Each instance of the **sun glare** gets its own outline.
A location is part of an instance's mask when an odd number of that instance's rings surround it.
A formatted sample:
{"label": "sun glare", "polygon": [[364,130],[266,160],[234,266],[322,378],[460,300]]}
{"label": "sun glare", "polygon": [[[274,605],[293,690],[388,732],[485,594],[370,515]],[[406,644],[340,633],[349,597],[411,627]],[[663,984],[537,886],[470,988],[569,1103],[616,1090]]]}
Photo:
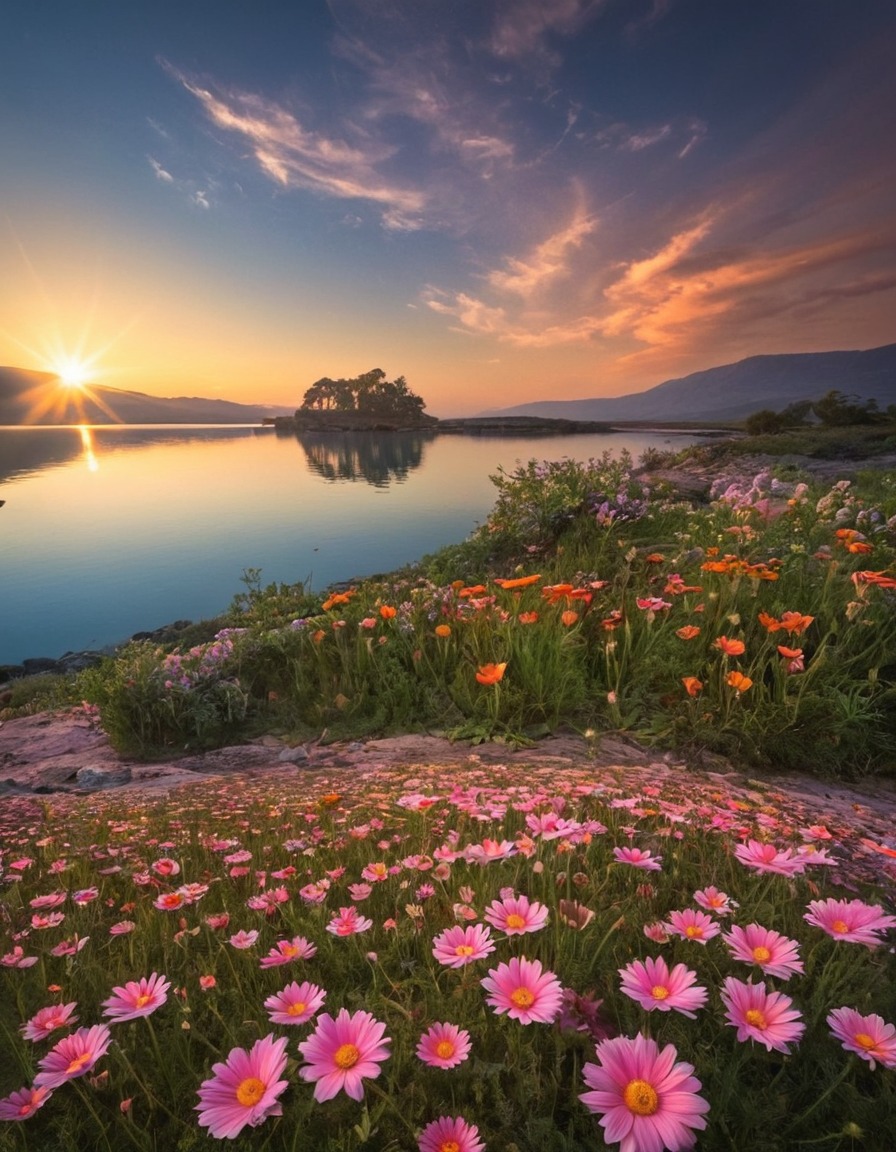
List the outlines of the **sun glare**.
{"label": "sun glare", "polygon": [[58,376],[61,383],[67,388],[80,389],[90,381],[91,373],[89,366],[84,362],[74,358],[69,358],[54,365],[54,370]]}

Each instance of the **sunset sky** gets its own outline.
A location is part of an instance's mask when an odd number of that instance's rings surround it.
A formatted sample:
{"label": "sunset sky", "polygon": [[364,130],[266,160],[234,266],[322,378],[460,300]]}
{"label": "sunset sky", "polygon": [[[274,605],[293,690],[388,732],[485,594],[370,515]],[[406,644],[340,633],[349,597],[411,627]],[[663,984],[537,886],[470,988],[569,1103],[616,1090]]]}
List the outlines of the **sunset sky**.
{"label": "sunset sky", "polygon": [[460,415],[532,400],[620,395],[752,354],[865,348],[896,341],[896,4],[874,0],[145,0],[33,0],[6,7],[0,39],[0,365],[47,370],[82,363],[97,383],[163,395],[199,395],[294,406],[319,376],[354,376],[375,366],[404,377],[436,416]]}

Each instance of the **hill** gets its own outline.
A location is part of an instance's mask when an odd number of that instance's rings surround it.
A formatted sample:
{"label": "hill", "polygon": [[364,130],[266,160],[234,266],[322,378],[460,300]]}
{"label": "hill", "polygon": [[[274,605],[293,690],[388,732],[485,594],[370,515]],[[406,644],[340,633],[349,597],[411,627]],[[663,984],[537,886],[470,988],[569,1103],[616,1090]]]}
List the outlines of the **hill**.
{"label": "hill", "polygon": [[764,407],[778,410],[798,401],[819,399],[832,388],[864,400],[876,400],[881,410],[896,402],[896,343],[869,350],[802,354],[761,355],[669,380],[643,392],[610,398],[539,401],[491,411],[487,415],[523,415],[586,420],[625,420],[726,421],[739,420]]}
{"label": "hill", "polygon": [[85,390],[65,388],[54,374],[0,366],[0,425],[117,424],[255,423],[292,411],[284,407],[241,404],[223,400],[194,397],[163,398],[137,392],[92,385]]}

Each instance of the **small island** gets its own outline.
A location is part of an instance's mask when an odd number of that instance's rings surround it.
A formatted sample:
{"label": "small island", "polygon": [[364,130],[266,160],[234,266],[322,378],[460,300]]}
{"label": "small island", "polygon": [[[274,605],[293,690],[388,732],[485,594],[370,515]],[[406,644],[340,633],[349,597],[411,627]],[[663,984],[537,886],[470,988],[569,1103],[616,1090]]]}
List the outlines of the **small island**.
{"label": "small island", "polygon": [[374,368],[352,379],[323,377],[305,391],[301,407],[291,416],[280,416],[264,421],[282,432],[390,432],[427,431],[435,433],[494,435],[548,435],[609,432],[613,429],[605,422],[502,415],[442,420],[426,414],[424,400],[409,388],[403,375],[390,382],[382,369]]}

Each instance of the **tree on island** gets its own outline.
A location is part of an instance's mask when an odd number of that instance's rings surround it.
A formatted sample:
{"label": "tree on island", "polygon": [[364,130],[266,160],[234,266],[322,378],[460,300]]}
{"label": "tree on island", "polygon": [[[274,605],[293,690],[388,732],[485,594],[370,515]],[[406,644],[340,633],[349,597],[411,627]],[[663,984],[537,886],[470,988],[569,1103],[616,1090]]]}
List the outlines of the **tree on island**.
{"label": "tree on island", "polygon": [[310,411],[354,412],[374,417],[389,417],[410,420],[420,419],[426,403],[410,390],[404,377],[400,375],[395,381],[388,381],[384,371],[377,367],[355,378],[334,380],[325,377],[317,381],[305,392],[302,405],[295,415]]}

